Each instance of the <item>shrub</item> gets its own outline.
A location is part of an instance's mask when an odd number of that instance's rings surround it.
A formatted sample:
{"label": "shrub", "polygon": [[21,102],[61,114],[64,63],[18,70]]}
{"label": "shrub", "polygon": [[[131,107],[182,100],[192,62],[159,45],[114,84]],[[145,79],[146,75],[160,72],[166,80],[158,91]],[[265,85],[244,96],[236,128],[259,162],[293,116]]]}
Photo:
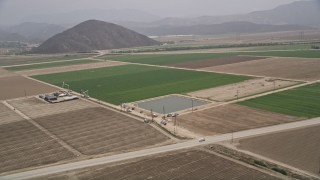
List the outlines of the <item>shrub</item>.
{"label": "shrub", "polygon": [[267,166],[264,162],[255,160],[254,162],[255,164],[260,166],[267,167]]}
{"label": "shrub", "polygon": [[282,174],[285,175],[287,175],[287,172],[284,170],[277,167],[273,167],[275,168],[272,168],[272,170]]}

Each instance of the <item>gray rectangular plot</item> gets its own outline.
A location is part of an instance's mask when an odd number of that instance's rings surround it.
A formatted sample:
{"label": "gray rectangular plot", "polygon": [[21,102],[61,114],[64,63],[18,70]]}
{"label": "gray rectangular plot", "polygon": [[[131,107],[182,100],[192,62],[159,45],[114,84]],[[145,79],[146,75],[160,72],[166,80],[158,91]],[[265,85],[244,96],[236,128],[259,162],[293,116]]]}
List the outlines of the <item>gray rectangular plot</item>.
{"label": "gray rectangular plot", "polygon": [[154,99],[149,101],[139,102],[137,103],[138,107],[143,109],[150,110],[152,109],[153,111],[162,114],[163,112],[164,114],[163,109],[165,110],[165,114],[170,113],[172,113],[192,108],[192,106],[195,107],[201,106],[210,103],[208,102],[181,96],[171,95],[172,96],[168,96],[157,99]]}

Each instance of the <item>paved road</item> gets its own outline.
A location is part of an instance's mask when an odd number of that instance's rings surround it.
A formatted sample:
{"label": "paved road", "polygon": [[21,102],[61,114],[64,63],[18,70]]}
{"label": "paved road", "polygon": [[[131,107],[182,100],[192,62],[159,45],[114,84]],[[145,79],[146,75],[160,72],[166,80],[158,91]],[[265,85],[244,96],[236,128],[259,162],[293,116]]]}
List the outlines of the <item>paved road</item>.
{"label": "paved road", "polygon": [[190,148],[198,146],[205,145],[231,140],[232,135],[234,139],[243,138],[271,133],[288,130],[305,127],[309,126],[320,125],[320,118],[317,118],[309,120],[296,122],[268,127],[249,130],[238,132],[209,137],[206,137],[206,141],[201,143],[196,140],[192,140],[176,144],[159,147],[132,152],[110,156],[98,158],[65,164],[48,167],[19,173],[9,175],[0,177],[1,180],[19,180],[33,178],[72,170],[110,163],[151,155]]}

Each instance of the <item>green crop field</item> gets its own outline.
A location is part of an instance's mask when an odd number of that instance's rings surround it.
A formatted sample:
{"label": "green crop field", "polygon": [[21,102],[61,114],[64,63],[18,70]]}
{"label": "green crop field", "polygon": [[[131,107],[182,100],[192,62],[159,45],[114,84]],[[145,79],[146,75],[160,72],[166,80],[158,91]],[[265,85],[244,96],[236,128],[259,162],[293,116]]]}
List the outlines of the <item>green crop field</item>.
{"label": "green crop field", "polygon": [[218,58],[224,57],[241,55],[260,56],[266,56],[287,57],[291,57],[314,58],[320,58],[320,50],[299,50],[295,51],[275,51],[253,52],[241,52],[219,53],[210,53],[182,54],[163,54],[141,55],[134,55],[112,56],[103,56],[99,58],[104,59],[126,62],[139,63],[143,64],[160,65],[169,65],[179,63],[195,61],[203,61]]}
{"label": "green crop field", "polygon": [[106,59],[118,61],[128,62],[145,64],[158,65],[167,65],[186,62],[195,61],[199,61],[212,59],[222,57],[232,56],[234,54],[220,53],[215,53],[217,54],[211,53],[210,54],[204,53],[198,53],[196,54],[164,54],[144,55],[135,55],[115,56],[104,56],[100,58],[102,59]]}
{"label": "green crop field", "polygon": [[36,64],[20,66],[15,66],[4,68],[11,71],[18,71],[27,70],[38,69],[54,67],[58,67],[74,65],[84,64],[95,63],[100,62],[97,60],[83,59],[85,60],[64,61],[58,62],[43,63],[41,64]]}
{"label": "green crop field", "polygon": [[309,50],[313,47],[311,46],[314,45],[319,46],[320,44],[318,43],[309,43],[305,44],[296,44],[280,45],[273,45],[267,46],[255,47],[248,49],[242,50],[245,51],[265,51],[274,50],[272,51],[279,50]]}
{"label": "green crop field", "polygon": [[245,101],[240,103],[240,104],[269,111],[290,115],[294,116],[311,118],[320,116],[320,83],[314,84],[302,87],[269,95]]}
{"label": "green crop field", "polygon": [[89,96],[117,105],[123,103],[136,101],[170,94],[179,93],[185,93],[199,90],[238,82],[250,79],[250,77],[229,75],[213,73],[168,69],[164,68],[135,65],[124,65],[126,66],[111,67],[62,73],[45,75],[33,76],[33,78],[59,86],[61,86],[62,82],[69,84],[71,89],[78,92],[82,90],[89,90]]}

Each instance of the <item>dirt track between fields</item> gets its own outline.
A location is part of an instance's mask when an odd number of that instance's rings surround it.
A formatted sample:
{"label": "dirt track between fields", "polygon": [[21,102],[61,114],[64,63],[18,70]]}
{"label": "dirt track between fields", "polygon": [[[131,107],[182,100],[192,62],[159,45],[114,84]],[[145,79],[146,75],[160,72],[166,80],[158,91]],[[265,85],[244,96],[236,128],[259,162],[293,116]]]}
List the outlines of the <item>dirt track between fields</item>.
{"label": "dirt track between fields", "polygon": [[187,94],[198,98],[200,98],[209,99],[215,101],[227,101],[231,100],[248,96],[273,90],[273,89],[277,89],[282,88],[293,85],[298,84],[298,82],[282,80],[278,79],[264,78],[258,78],[256,79],[249,80],[242,82],[219,87],[208,89],[202,90],[194,92]]}
{"label": "dirt track between fields", "polygon": [[24,120],[24,119],[12,110],[10,109],[2,103],[0,103],[0,125],[7,124],[14,122],[20,121]]}
{"label": "dirt track between fields", "polygon": [[47,93],[52,92],[58,90],[57,88],[53,88],[52,86],[46,85],[42,83],[35,81],[29,79],[21,76],[13,76],[9,77],[4,77],[0,78],[0,100],[4,100],[11,99],[28,96],[35,95],[43,93]]}
{"label": "dirt track between fields", "polygon": [[18,73],[25,76],[29,76],[47,74],[58,73],[65,72],[82,70],[89,69],[99,68],[117,66],[124,65],[127,63],[121,62],[112,62],[106,61],[108,62],[102,62],[87,64],[75,65],[59,67],[48,68],[31,70],[21,71],[16,72]]}
{"label": "dirt track between fields", "polygon": [[6,77],[17,76],[17,75],[2,68],[0,68],[0,78]]}
{"label": "dirt track between fields", "polygon": [[212,135],[222,134],[263,127],[274,125],[302,120],[301,118],[294,117],[265,111],[244,106],[236,104],[229,104],[229,105],[217,107],[197,112],[186,114],[178,117],[178,125],[189,130],[189,131],[207,136]]}
{"label": "dirt track between fields", "polygon": [[23,119],[23,121],[9,123],[9,124],[0,125],[0,162],[0,173],[7,172],[20,169],[32,167],[49,164],[72,158],[74,157],[74,155],[61,146],[57,141],[51,138],[27,121]]}
{"label": "dirt track between fields", "polygon": [[14,100],[7,101],[8,103],[20,111],[27,116],[33,119],[45,116],[50,116],[52,115],[64,113],[72,111],[85,109],[88,108],[98,107],[99,106],[92,103],[89,103],[83,100],[79,100],[69,101],[61,103],[52,104],[39,99],[35,97],[31,97],[29,98],[25,98]]}
{"label": "dirt track between fields", "polygon": [[245,62],[220,66],[204,68],[203,70],[215,71],[220,72],[235,73],[253,75],[274,77],[283,78],[312,81],[320,79],[320,59],[294,58],[268,58],[268,59],[256,61]]}
{"label": "dirt track between fields", "polygon": [[217,58],[208,60],[200,61],[195,61],[183,63],[173,64],[169,66],[177,67],[193,69],[199,69],[203,68],[216,66],[230,64],[257,60],[266,59],[266,57],[262,57],[244,56],[231,56],[233,57],[229,57]]}
{"label": "dirt track between fields", "polygon": [[83,154],[88,155],[95,155],[114,152],[116,153],[135,150],[135,149],[142,148],[159,144],[166,142],[169,138],[148,125],[119,113],[100,107],[90,108],[66,112],[64,113],[41,117],[34,119],[40,125]]}
{"label": "dirt track between fields", "polygon": [[[111,165],[102,165],[91,168],[83,169],[46,177],[45,178],[64,180],[73,178],[78,179],[112,180],[115,179],[154,179],[158,180],[167,179],[176,179],[180,180],[193,179],[202,179],[206,180],[208,179],[231,180],[229,179],[238,180],[248,179],[265,180],[271,180],[282,179],[272,175],[268,174],[251,167],[230,160],[223,157],[200,150],[190,150],[188,151],[176,152],[158,155],[146,158],[132,160],[128,162],[124,162]],[[40,180],[42,178],[34,178],[36,179]]]}
{"label": "dirt track between fields", "polygon": [[246,139],[240,140],[239,143],[240,143],[239,148],[246,150],[289,165],[315,174],[319,174],[320,146],[320,126],[313,127],[301,129],[278,133]]}

